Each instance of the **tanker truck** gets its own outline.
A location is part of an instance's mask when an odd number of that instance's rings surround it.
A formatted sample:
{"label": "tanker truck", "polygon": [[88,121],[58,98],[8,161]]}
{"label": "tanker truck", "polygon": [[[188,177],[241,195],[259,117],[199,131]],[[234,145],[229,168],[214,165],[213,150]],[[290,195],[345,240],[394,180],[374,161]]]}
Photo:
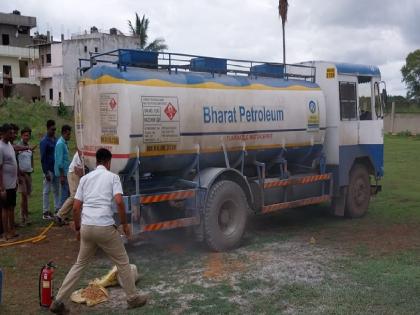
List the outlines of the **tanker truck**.
{"label": "tanker truck", "polygon": [[377,67],[345,63],[314,61],[295,64],[285,64],[207,57],[183,54],[150,52],[137,50],[120,49],[104,53],[91,53],[90,58],[80,60],[80,79],[76,90],[75,119],[77,146],[83,154],[86,167],[95,169],[95,151],[103,146],[111,151],[113,156],[111,171],[120,175],[123,188],[128,220],[135,234],[188,227],[199,241],[203,241],[214,251],[228,250],[239,245],[248,220],[253,215],[266,214],[291,208],[326,203],[333,214],[352,218],[361,217],[367,212],[371,196],[380,191],[379,181],[383,176],[383,107],[386,97],[386,90]]}

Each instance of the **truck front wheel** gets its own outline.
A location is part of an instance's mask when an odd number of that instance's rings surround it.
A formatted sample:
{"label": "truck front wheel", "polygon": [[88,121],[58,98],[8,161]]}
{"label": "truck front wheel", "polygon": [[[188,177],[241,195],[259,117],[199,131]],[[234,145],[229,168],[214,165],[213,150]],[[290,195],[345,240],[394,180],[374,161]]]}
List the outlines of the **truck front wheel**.
{"label": "truck front wheel", "polygon": [[360,164],[356,164],[352,169],[350,173],[349,185],[348,190],[348,194],[346,200],[346,208],[345,212],[346,216],[352,218],[356,218],[364,216],[367,212],[369,204],[370,198],[370,182],[368,170],[365,166]]}
{"label": "truck front wheel", "polygon": [[231,249],[238,246],[245,230],[248,213],[248,203],[244,192],[240,186],[232,181],[223,180],[214,184],[209,191],[204,214],[204,234],[207,245],[214,251],[223,251]]}

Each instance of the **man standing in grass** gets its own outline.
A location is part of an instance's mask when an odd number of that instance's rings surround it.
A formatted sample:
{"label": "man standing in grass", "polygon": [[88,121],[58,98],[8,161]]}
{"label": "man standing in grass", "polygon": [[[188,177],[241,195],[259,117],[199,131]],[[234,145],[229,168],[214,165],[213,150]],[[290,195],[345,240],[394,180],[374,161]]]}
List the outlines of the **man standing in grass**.
{"label": "man standing in grass", "polygon": [[47,133],[43,138],[40,143],[41,162],[42,168],[44,174],[43,187],[43,219],[51,219],[52,217],[49,207],[49,198],[50,192],[52,189],[54,200],[54,206],[56,212],[60,208],[59,191],[58,178],[54,174],[54,158],[56,142],[55,131],[56,133],[55,120],[48,120],[46,125],[47,129]]}
{"label": "man standing in grass", "polygon": [[12,142],[15,138],[15,128],[9,124],[4,124],[2,128],[3,135],[0,141],[0,200],[2,212],[2,219],[4,239],[7,240],[18,236],[15,230],[14,221],[14,209],[16,205],[16,191],[18,170],[15,152],[12,145]]}
{"label": "man standing in grass", "polygon": [[50,311],[57,314],[65,314],[67,310],[64,304],[65,300],[69,298],[82,274],[83,270],[88,266],[97,249],[101,248],[117,267],[118,273],[121,279],[121,284],[126,294],[128,308],[140,307],[146,304],[148,296],[139,294],[136,288],[134,279],[132,275],[128,256],[113,217],[112,202],[116,203],[121,224],[125,235],[130,237],[130,229],[127,223],[124,201],[122,196],[123,192],[119,176],[109,171],[112,157],[110,150],[102,148],[96,152],[96,160],[97,166],[95,170],[82,177],[74,199],[73,216],[77,239],[81,241],[77,260],[65,278],[62,285],[57,294],[56,299],[50,307]]}
{"label": "man standing in grass", "polygon": [[21,194],[21,215],[22,225],[29,224],[28,215],[28,199],[31,194],[32,190],[32,179],[31,175],[33,171],[33,148],[29,148],[29,141],[31,137],[31,128],[26,127],[21,130],[21,140],[17,145],[28,148],[26,150],[22,150],[17,153],[17,158],[19,170],[18,181],[18,190]]}
{"label": "man standing in grass", "polygon": [[69,188],[67,178],[67,174],[69,170],[70,163],[69,158],[68,142],[71,136],[71,127],[68,125],[63,125],[61,131],[61,136],[58,140],[55,147],[55,152],[54,159],[55,157],[54,166],[54,171],[55,175],[59,180],[61,195],[60,204],[60,208],[65,202],[69,196]]}

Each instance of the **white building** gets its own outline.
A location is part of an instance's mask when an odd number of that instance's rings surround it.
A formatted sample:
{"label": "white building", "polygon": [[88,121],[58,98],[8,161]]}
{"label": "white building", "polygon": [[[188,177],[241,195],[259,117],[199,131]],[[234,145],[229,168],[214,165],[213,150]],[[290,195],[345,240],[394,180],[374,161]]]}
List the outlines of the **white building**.
{"label": "white building", "polygon": [[33,63],[36,63],[39,57],[38,48],[31,47],[32,41],[30,34],[30,29],[36,27],[36,17],[22,16],[17,10],[12,13],[0,13],[0,98],[5,97],[9,97],[15,95],[19,95],[29,100],[39,97],[39,80],[30,76],[30,69]]}
{"label": "white building", "polygon": [[109,33],[99,32],[95,27],[91,27],[91,32],[77,35],[72,35],[70,39],[65,40],[62,35],[62,42],[53,42],[50,38],[48,43],[39,45],[39,51],[40,59],[36,73],[36,77],[41,80],[41,96],[52,105],[57,106],[61,100],[66,105],[73,106],[77,82],[80,76],[79,69],[79,58],[89,59],[89,52],[106,52],[120,48],[137,49],[139,41],[138,38],[122,34],[115,29],[111,29]]}
{"label": "white building", "polygon": [[49,38],[47,43],[37,45],[39,49],[39,60],[34,69],[34,74],[36,78],[40,80],[40,89],[41,99],[47,101],[52,105],[57,106],[62,98],[63,82],[63,66],[62,43],[53,41]]}

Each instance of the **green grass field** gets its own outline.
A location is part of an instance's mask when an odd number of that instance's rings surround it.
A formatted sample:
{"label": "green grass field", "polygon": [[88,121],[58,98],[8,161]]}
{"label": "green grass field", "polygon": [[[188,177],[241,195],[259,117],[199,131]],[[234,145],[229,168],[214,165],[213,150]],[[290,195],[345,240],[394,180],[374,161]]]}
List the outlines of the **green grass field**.
{"label": "green grass field", "polygon": [[[121,288],[110,289],[111,300],[96,307],[72,306],[74,313],[91,314],[349,314],[420,314],[420,139],[415,137],[385,136],[385,176],[382,182],[383,190],[371,203],[369,213],[362,219],[350,220],[328,216],[323,206],[292,210],[270,216],[254,218],[239,249],[228,253],[211,253],[203,247],[190,241],[188,235],[172,233],[160,236],[150,244],[128,247],[131,262],[137,265],[141,275],[138,287],[151,295],[150,303],[140,311],[125,311]],[[0,314],[47,314],[37,306],[37,277],[40,267],[50,259],[56,260],[59,265],[55,282],[57,287],[77,255],[77,244],[70,229],[57,227],[50,231],[46,240],[39,243],[0,249],[0,265],[6,274],[5,304],[0,307]],[[37,234],[46,224],[41,218],[41,200],[42,178],[37,152],[35,161],[34,192],[30,202],[32,225],[19,231],[26,236]],[[81,286],[92,278],[105,274],[112,264],[100,254],[97,259],[89,268],[82,279]],[[53,111],[47,111],[44,118],[55,117]],[[18,124],[27,120],[14,115]],[[6,121],[2,113],[1,122]]]}

